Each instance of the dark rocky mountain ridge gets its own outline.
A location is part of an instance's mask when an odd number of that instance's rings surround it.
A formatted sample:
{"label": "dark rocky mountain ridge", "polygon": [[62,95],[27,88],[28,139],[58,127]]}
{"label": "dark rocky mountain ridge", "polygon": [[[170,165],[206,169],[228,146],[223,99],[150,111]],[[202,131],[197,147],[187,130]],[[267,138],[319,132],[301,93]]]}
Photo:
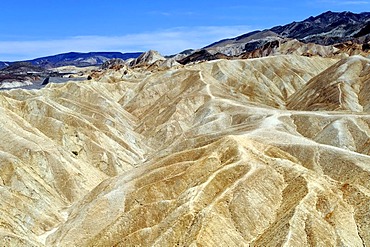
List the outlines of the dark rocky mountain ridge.
{"label": "dark rocky mountain ridge", "polygon": [[[360,45],[359,50],[368,50],[370,38],[370,12],[364,12],[359,14],[348,12],[334,12],[328,11],[315,17],[312,16],[302,21],[274,27],[270,29],[253,31],[233,38],[225,39],[215,42],[196,51],[188,57],[182,58],[180,63],[192,62],[217,59],[224,55],[230,58],[248,58],[271,55],[275,49],[284,44],[288,44],[292,40],[296,40],[294,48],[290,49],[294,53],[300,47],[296,47],[299,41],[303,46],[308,45],[305,49],[309,51],[308,55],[312,55],[310,50],[311,44],[323,46],[330,46],[338,48],[354,44]],[[317,48],[321,50],[326,48]]]}
{"label": "dark rocky mountain ridge", "polygon": [[207,49],[227,44],[247,42],[254,40],[259,40],[268,37],[293,38],[306,43],[310,42],[323,45],[331,45],[362,37],[370,34],[370,12],[365,12],[357,14],[350,12],[333,12],[329,11],[314,17],[312,16],[300,22],[293,22],[289,24],[281,26],[277,26],[270,29],[260,31],[258,30],[241,35],[234,38],[221,40],[205,47],[202,49]]}
{"label": "dark rocky mountain ridge", "polygon": [[[336,43],[344,42],[355,38],[359,38],[362,36],[368,35],[370,30],[365,28],[370,24],[370,12],[365,12],[358,14],[347,12],[333,12],[329,11],[312,18],[312,16],[305,20],[300,22],[294,22],[290,24],[282,26],[278,26],[269,30],[283,37],[297,39],[303,42],[310,42],[323,45],[332,45]],[[360,36],[358,34],[362,32]]]}

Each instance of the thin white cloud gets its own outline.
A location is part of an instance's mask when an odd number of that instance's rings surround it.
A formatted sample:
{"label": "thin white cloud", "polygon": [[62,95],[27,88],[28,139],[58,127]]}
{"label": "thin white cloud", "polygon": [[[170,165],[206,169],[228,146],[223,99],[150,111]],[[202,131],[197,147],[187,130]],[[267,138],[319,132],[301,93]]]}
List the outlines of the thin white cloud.
{"label": "thin white cloud", "polygon": [[239,35],[251,30],[246,26],[205,26],[203,27],[183,27],[164,30],[156,32],[152,32],[122,35],[123,36],[81,36],[55,40],[9,41],[0,41],[0,60],[21,60],[73,51],[83,52],[96,51],[115,51],[128,52],[145,51],[151,49],[157,50],[161,53],[165,55],[177,53],[185,49],[192,48],[200,48],[218,40]]}
{"label": "thin white cloud", "polygon": [[174,11],[170,12],[156,11],[151,11],[147,13],[151,15],[156,15],[169,17],[170,16],[192,16],[197,15],[197,13],[192,11]]}
{"label": "thin white cloud", "polygon": [[148,13],[152,15],[167,16],[172,16],[173,14],[169,12],[157,11],[151,11]]}

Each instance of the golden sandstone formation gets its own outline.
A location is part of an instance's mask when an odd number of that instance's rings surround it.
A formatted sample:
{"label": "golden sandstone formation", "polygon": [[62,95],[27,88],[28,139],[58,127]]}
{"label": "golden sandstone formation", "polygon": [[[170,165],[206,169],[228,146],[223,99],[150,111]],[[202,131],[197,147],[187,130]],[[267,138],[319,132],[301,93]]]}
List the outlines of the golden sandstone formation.
{"label": "golden sandstone formation", "polygon": [[0,246],[370,246],[370,59],[358,55],[342,59],[313,56],[281,55],[246,60],[218,60],[182,66],[154,69],[120,67],[116,69],[107,69],[88,81],[51,84],[40,90],[13,90],[0,92],[0,194]]}

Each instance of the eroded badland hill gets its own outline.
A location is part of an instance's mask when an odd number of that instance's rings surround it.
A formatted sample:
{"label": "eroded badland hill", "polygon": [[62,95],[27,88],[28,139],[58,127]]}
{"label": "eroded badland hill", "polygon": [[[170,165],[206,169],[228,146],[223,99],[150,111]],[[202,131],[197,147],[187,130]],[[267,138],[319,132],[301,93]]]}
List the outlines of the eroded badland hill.
{"label": "eroded badland hill", "polygon": [[92,81],[51,84],[40,90],[14,90],[0,93],[1,158],[1,241],[7,245],[62,246],[172,246],[178,244],[182,246],[238,246],[242,245],[261,246],[308,246],[314,244],[329,246],[361,246],[370,244],[370,147],[369,142],[370,124],[368,96],[370,60],[360,56],[338,59],[289,55],[246,60],[219,60],[153,71],[142,69],[107,69]]}

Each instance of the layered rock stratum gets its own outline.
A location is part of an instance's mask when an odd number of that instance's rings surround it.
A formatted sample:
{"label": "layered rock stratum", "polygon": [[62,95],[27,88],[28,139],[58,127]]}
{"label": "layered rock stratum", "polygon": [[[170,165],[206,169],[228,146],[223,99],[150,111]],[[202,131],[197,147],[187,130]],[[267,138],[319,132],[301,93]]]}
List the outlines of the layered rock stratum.
{"label": "layered rock stratum", "polygon": [[118,66],[99,72],[89,81],[60,84],[51,83],[39,90],[13,90],[0,92],[0,195],[0,243],[4,246],[370,246],[370,142],[369,89],[370,59],[362,56],[338,57],[332,58],[315,56],[279,55],[245,60],[217,60],[183,66],[153,68]]}

